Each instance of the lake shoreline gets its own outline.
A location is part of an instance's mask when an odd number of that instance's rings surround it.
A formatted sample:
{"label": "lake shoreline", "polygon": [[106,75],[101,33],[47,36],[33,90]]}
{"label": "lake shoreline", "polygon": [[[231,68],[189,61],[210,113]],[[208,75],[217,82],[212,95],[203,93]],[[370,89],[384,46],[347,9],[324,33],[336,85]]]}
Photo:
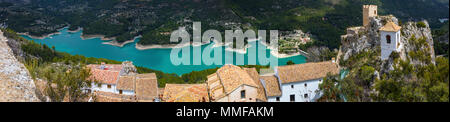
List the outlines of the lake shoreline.
{"label": "lake shoreline", "polygon": [[[109,41],[107,42],[102,42],[102,44],[110,45],[120,47],[122,47],[128,44],[135,42],[135,40],[142,37],[141,35],[137,36],[132,39],[122,42],[121,43],[116,40],[116,37],[110,37],[108,38],[104,36],[106,35],[96,34],[91,35],[85,34],[82,33],[80,37],[81,39],[85,40],[97,38],[101,38],[99,39],[103,41]],[[73,31],[67,30],[67,32],[72,33],[76,33],[83,30],[81,29],[83,28],[78,28],[78,29]]]}
{"label": "lake shoreline", "polygon": [[[234,52],[241,54],[245,54],[247,53],[247,49],[251,47],[252,46],[248,44],[246,45],[245,46],[245,47],[241,49],[232,48],[229,46],[233,44],[231,43],[218,42],[217,40],[214,40],[214,43],[213,48],[218,47],[226,46],[226,49],[224,50]],[[259,38],[257,39],[248,39],[248,43],[253,42],[260,40]]]}
{"label": "lake shoreline", "polygon": [[278,53],[280,52],[276,51],[278,47],[275,47],[275,48],[271,46],[265,42],[259,42],[262,44],[272,51],[270,51],[271,55],[272,55],[277,58],[287,58],[301,55],[301,53],[300,52],[288,54],[282,53]]}
{"label": "lake shoreline", "polygon": [[29,34],[29,32],[26,32],[22,33],[17,33],[17,34],[30,37],[30,38],[39,39],[44,39],[52,37],[50,36],[61,34],[61,32],[56,32],[42,36],[34,36]]}
{"label": "lake shoreline", "polygon": [[[21,36],[27,39],[33,40],[37,43],[45,44],[49,46],[55,46],[57,51],[66,52],[75,55],[82,55],[88,57],[102,58],[120,61],[124,61],[126,60],[131,61],[136,65],[156,70],[167,73],[174,73],[178,75],[182,75],[194,71],[198,71],[222,66],[222,64],[215,64],[209,65],[205,64],[199,65],[175,65],[171,63],[171,48],[189,46],[197,46],[204,50],[218,49],[222,51],[222,56],[226,56],[226,53],[232,53],[235,55],[243,52],[244,51],[225,49],[229,47],[218,47],[221,46],[230,46],[230,44],[224,44],[220,41],[214,40],[203,43],[198,42],[191,44],[189,43],[177,45],[154,45],[149,47],[148,45],[140,47],[140,43],[136,43],[142,38],[135,37],[135,40],[130,40],[126,41],[127,44],[120,48],[116,47],[121,45],[112,41],[103,41],[98,38],[88,40],[84,40],[80,37],[82,30],[81,27],[76,33],[67,33],[68,29],[61,30],[61,34],[52,36],[51,38],[43,39],[35,39],[29,36]],[[285,65],[287,61],[291,60],[298,64],[306,62],[305,57],[299,56],[289,58],[279,59],[279,66]],[[246,50],[253,50],[259,43],[257,39],[252,39],[246,48],[245,57],[254,52],[249,52]],[[266,54],[271,54],[269,49],[262,45],[258,45],[261,46],[261,50],[265,50]],[[143,51],[138,49],[146,47],[151,49]],[[269,57],[275,58],[274,54]],[[166,48],[164,49],[157,49],[159,48]],[[259,65],[258,61],[256,65]]]}
{"label": "lake shoreline", "polygon": [[125,41],[121,43],[120,43],[115,40],[114,40],[107,42],[103,42],[102,44],[112,45],[113,46],[122,47],[128,44],[135,42],[135,41],[137,38],[141,38],[143,36],[137,36],[133,38],[133,39]]}
{"label": "lake shoreline", "polygon": [[28,36],[28,37],[36,39],[41,39],[50,38],[50,37],[55,35],[62,34],[61,31],[69,27],[67,26],[57,29],[57,31],[46,35],[40,36],[38,36],[30,35],[29,32],[23,32],[21,33],[17,32],[18,35]]}
{"label": "lake shoreline", "polygon": [[70,31],[72,30],[67,30],[67,32],[71,33],[75,33],[80,31],[84,28],[77,28],[76,30]]}
{"label": "lake shoreline", "polygon": [[99,38],[103,41],[114,41],[115,39],[115,37],[110,37],[108,38],[104,36],[106,35],[95,34],[91,35],[85,34],[82,33],[80,37],[82,38],[80,39],[86,40],[90,39]]}
{"label": "lake shoreline", "polygon": [[[86,40],[90,39],[99,38],[103,41],[109,41],[107,42],[102,42],[102,44],[114,46],[118,47],[122,47],[128,44],[136,42],[135,41],[135,40],[142,37],[141,35],[137,36],[130,40],[125,41],[121,43],[119,43],[116,39],[116,37],[105,37],[105,35],[97,34],[90,35],[81,33],[81,39]],[[192,43],[178,44],[158,44],[144,45],[137,43],[135,44],[135,48],[139,50],[160,49],[167,49],[182,48],[188,46],[200,46],[212,43],[210,42],[195,43],[191,42]],[[232,44],[230,43],[217,42],[217,40],[212,41],[214,42],[213,48],[218,47],[224,46],[228,46],[228,47],[226,47],[225,51],[230,51],[235,52],[241,54],[245,54],[247,53],[247,49],[251,47],[252,46],[247,45],[242,49],[236,49],[229,47]],[[274,48],[269,45],[265,42],[261,42],[266,48],[271,50],[270,53],[274,56],[278,58],[287,58],[300,55],[302,54],[300,52],[288,54],[281,53],[281,54],[276,51],[273,51],[277,48]],[[36,39],[43,39],[48,38],[55,35],[61,34],[61,30],[68,28],[69,27],[64,27],[60,29],[58,29],[58,32],[53,33],[43,36],[35,36],[29,35],[29,33],[28,32],[22,33],[17,33],[20,35],[28,36],[28,37]],[[83,28],[76,28],[78,29],[72,31],[68,30],[66,31],[69,33],[75,33],[79,32],[83,30]],[[254,38],[255,39],[249,39],[248,42],[252,42],[260,40],[258,37],[258,39]]]}
{"label": "lake shoreline", "polygon": [[208,44],[211,42],[197,43],[191,42],[193,43],[175,44],[156,44],[148,45],[144,45],[137,43],[136,44],[135,48],[139,50],[143,50],[156,49],[166,49],[181,48],[189,46],[195,46],[193,47],[199,46],[206,45],[204,44]]}

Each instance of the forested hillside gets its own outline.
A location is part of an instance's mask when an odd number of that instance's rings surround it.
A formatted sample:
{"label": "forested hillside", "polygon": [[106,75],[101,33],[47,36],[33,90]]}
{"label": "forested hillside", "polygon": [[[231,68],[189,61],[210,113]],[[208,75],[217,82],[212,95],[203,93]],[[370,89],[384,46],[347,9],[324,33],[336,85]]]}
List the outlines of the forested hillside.
{"label": "forested hillside", "polygon": [[448,0],[25,0],[21,1],[9,0],[0,0],[0,22],[18,32],[28,32],[32,35],[41,36],[55,32],[61,27],[70,26],[70,30],[75,30],[80,27],[84,28],[83,33],[87,35],[104,35],[108,37],[116,37],[117,42],[123,42],[139,35],[143,36],[139,43],[144,45],[151,44],[167,44],[169,35],[163,33],[172,31],[184,25],[189,29],[193,21],[202,21],[202,30],[213,29],[221,31],[227,29],[261,29],[266,30],[273,29],[290,31],[298,28],[306,32],[310,32],[318,42],[316,45],[326,46],[330,48],[335,48],[339,46],[340,35],[344,34],[347,27],[362,25],[361,10],[362,4],[375,4],[379,6],[380,14],[394,14],[402,21],[427,19],[432,27],[441,27],[440,18],[448,18]]}

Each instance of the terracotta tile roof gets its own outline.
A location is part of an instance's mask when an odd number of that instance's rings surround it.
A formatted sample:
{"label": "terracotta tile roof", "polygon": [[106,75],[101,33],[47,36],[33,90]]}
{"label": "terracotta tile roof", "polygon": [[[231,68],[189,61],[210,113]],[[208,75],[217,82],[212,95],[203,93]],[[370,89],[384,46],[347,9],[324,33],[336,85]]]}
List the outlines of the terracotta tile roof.
{"label": "terracotta tile roof", "polygon": [[211,98],[220,98],[226,96],[226,94],[225,94],[223,86],[218,77],[217,73],[214,73],[206,77],[208,78],[207,81],[208,88],[210,95],[211,93]]}
{"label": "terracotta tile roof", "polygon": [[[250,76],[254,81],[259,81],[259,74],[256,69],[257,68],[243,68]],[[260,82],[256,82],[254,83],[258,83]]]}
{"label": "terracotta tile roof", "polygon": [[268,100],[266,98],[264,89],[262,84],[259,80],[259,75],[255,68],[245,68],[243,69],[237,66],[231,65],[225,65],[217,70],[217,72],[208,76],[208,78],[207,82],[208,88],[211,98],[217,100],[222,98],[226,96],[232,92],[236,89],[243,85],[251,86],[252,87],[257,88],[258,95],[255,97],[259,100],[264,101]]}
{"label": "terracotta tile roof", "polygon": [[263,84],[260,82],[260,78],[259,74],[256,69],[257,68],[244,68],[244,69],[252,78],[255,83],[258,87],[257,88],[257,92],[258,94],[256,98],[262,101],[267,101],[266,94]]}
{"label": "terracotta tile roof", "polygon": [[396,24],[392,22],[387,22],[384,26],[380,28],[380,32],[381,31],[396,32],[400,30],[402,28]]}
{"label": "terracotta tile roof", "polygon": [[137,98],[141,100],[150,100],[156,98],[158,98],[158,85],[156,75],[155,73],[149,73],[147,74],[140,74],[136,75],[136,90],[135,90]]}
{"label": "terracotta tile roof", "polygon": [[209,100],[206,84],[166,84],[164,91],[163,98],[164,101],[169,102],[208,102]]}
{"label": "terracotta tile roof", "polygon": [[282,93],[281,92],[278,80],[275,76],[261,76],[261,79],[264,80],[265,84],[266,92],[268,97],[277,96],[281,96]]}
{"label": "terracotta tile roof", "polygon": [[135,77],[133,76],[120,76],[118,82],[117,81],[117,85],[116,89],[121,90],[133,90],[134,92],[135,88]]}
{"label": "terracotta tile roof", "polygon": [[207,82],[206,80],[207,84],[211,84],[215,83],[219,81],[220,82],[217,76],[217,73],[214,73],[208,76],[207,77]]}
{"label": "terracotta tile roof", "polygon": [[[120,75],[119,73],[122,71],[123,65],[119,64],[102,64],[104,65],[91,64],[86,66],[91,69],[91,71],[92,75],[91,75],[90,79],[98,81],[101,83],[113,84],[117,84],[116,90],[131,90],[135,91],[136,97],[138,99],[144,101],[149,100],[153,100],[153,99],[158,97],[158,87],[157,78],[155,73],[140,74],[132,73],[124,74]],[[102,70],[101,67],[106,67]]]}
{"label": "terracotta tile roof", "polygon": [[291,65],[277,67],[278,72],[278,76],[280,79],[282,83],[302,82],[304,81],[317,79],[321,78],[326,77],[327,73],[329,73],[334,74],[334,75],[339,73],[339,70],[336,63],[332,63],[330,60],[326,62],[310,63]]}
{"label": "terracotta tile roof", "polygon": [[274,69],[272,68],[263,68],[261,69],[260,70],[260,75],[273,75],[274,73]]}
{"label": "terracotta tile roof", "polygon": [[158,95],[163,95],[164,93],[164,88],[158,88]]}
{"label": "terracotta tile roof", "polygon": [[119,76],[119,71],[106,70],[96,69],[91,69],[91,73],[92,75],[88,78],[91,80],[97,81],[101,83],[110,84],[116,84]]}
{"label": "terracotta tile roof", "polygon": [[105,64],[105,69],[101,69],[101,65],[95,64],[90,64],[85,67],[91,68],[90,69],[92,74],[89,79],[97,81],[101,83],[112,84],[116,84],[119,77],[120,70],[122,69],[122,65],[120,64]]}
{"label": "terracotta tile roof", "polygon": [[233,65],[226,65],[218,69],[216,73],[217,73],[220,80],[223,85],[225,93],[228,94],[235,90],[237,88],[242,85],[245,85],[252,86],[257,88],[258,86],[250,75],[244,70],[237,66]]}
{"label": "terracotta tile roof", "polygon": [[207,76],[208,80],[209,78],[217,76],[217,75],[218,74],[214,73]]}
{"label": "terracotta tile roof", "polygon": [[137,74],[136,77],[143,78],[157,79],[157,77],[155,73],[147,73],[145,74]]}
{"label": "terracotta tile roof", "polygon": [[134,96],[128,95],[123,95],[107,92],[96,91],[95,93],[94,91],[95,98],[95,102],[137,102],[137,101]]}

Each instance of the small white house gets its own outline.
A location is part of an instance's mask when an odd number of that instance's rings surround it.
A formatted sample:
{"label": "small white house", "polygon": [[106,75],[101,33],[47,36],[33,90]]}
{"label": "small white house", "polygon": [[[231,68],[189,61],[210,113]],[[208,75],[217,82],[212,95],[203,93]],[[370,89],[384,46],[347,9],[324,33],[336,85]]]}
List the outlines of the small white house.
{"label": "small white house", "polygon": [[323,78],[329,73],[335,75],[339,73],[338,65],[333,61],[326,61],[328,62],[310,63],[301,64],[293,65],[282,66],[275,68],[275,76],[262,76],[261,81],[265,86],[267,94],[268,102],[313,102],[319,98],[320,98],[319,84],[322,83]]}
{"label": "small white house", "polygon": [[122,64],[108,64],[102,63],[101,65],[91,64],[87,66],[90,70],[92,75],[89,79],[93,81],[90,88],[87,88],[87,92],[104,92],[111,93],[119,95],[133,96],[140,100],[147,100],[158,99],[158,85],[156,75],[155,73],[141,74],[137,74],[134,65],[130,62],[125,62]]}
{"label": "small white house", "polygon": [[386,25],[381,28],[380,29],[380,38],[381,44],[380,42],[381,50],[381,59],[384,60],[388,59],[392,52],[399,52],[403,47],[403,45],[400,40],[401,40],[401,31],[400,33],[401,27],[392,22],[388,22]]}
{"label": "small white house", "polygon": [[91,72],[90,80],[93,81],[89,90],[88,88],[88,92],[94,92],[98,91],[105,92],[114,93],[118,93],[120,92],[116,90],[117,81],[118,81],[120,75],[119,75],[122,68],[122,65],[120,64],[108,64],[102,63],[101,65],[97,65],[93,64],[87,65]]}
{"label": "small white house", "polygon": [[217,70],[217,72],[208,76],[207,84],[207,88],[212,102],[265,102],[266,98],[262,84],[259,81],[259,75],[255,68],[242,68],[231,64],[227,64]]}

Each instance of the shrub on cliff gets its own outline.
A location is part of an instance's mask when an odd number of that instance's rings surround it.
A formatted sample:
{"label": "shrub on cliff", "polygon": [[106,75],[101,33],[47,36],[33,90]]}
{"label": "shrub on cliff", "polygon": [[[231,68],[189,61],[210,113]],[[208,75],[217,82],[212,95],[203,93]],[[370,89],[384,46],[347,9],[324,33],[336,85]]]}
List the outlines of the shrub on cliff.
{"label": "shrub on cliff", "polygon": [[422,28],[426,28],[426,24],[425,23],[421,21],[422,22],[417,22],[416,25],[417,27]]}

